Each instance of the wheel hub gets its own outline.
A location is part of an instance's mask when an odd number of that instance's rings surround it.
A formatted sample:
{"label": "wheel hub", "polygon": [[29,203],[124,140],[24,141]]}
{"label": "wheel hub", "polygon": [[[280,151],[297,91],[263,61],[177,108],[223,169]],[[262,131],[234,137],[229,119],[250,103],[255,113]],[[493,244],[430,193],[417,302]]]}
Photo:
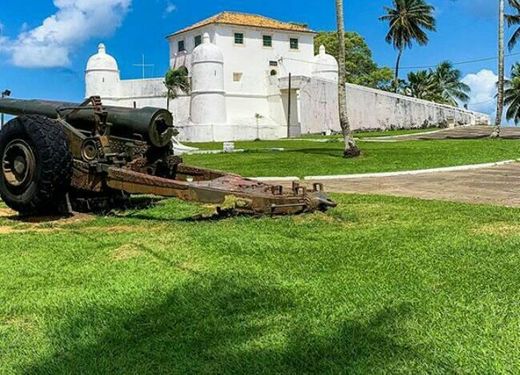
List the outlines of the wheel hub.
{"label": "wheel hub", "polygon": [[17,139],[8,144],[2,156],[2,170],[3,176],[7,184],[13,187],[24,187],[32,180],[36,164],[34,154],[30,146],[24,140]]}

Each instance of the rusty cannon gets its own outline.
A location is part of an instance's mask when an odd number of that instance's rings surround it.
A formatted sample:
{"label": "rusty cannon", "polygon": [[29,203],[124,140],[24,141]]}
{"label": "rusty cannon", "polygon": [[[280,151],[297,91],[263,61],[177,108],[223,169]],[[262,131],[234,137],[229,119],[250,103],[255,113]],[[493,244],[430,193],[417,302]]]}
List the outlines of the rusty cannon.
{"label": "rusty cannon", "polygon": [[297,214],[327,209],[336,205],[324,193],[322,184],[315,184],[311,190],[296,183],[289,189],[252,180],[233,174],[185,165],[180,157],[173,154],[172,138],[177,134],[170,112],[157,108],[134,109],[104,106],[99,97],[93,97],[80,104],[35,100],[0,99],[0,113],[16,116],[0,130],[0,155],[2,166],[0,177],[0,196],[8,206],[23,215],[35,215],[66,210],[83,212],[112,209],[136,194],[171,197],[214,205],[220,211],[236,214],[269,215]]}

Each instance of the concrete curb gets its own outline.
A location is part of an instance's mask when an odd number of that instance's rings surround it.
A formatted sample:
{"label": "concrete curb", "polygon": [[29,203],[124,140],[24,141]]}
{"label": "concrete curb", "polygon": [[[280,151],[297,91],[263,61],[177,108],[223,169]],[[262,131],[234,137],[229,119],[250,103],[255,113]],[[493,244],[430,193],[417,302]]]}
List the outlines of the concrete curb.
{"label": "concrete curb", "polygon": [[282,182],[286,181],[289,182],[294,181],[298,181],[302,180],[298,177],[253,177],[249,179],[261,182],[265,182],[278,181]]}
{"label": "concrete curb", "polygon": [[506,160],[508,161],[503,161],[491,163],[457,166],[453,167],[446,167],[429,169],[405,171],[394,172],[374,173],[355,174],[345,175],[316,176],[310,176],[304,177],[304,180],[322,180],[345,179],[371,178],[378,177],[389,177],[411,175],[427,174],[445,172],[451,172],[462,171],[475,170],[493,167],[515,163],[518,160]]}

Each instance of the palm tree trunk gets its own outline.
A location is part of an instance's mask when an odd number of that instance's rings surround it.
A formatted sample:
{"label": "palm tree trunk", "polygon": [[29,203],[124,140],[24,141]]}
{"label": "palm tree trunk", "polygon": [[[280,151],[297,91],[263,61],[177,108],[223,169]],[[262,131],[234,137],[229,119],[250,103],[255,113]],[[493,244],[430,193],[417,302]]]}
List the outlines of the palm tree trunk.
{"label": "palm tree trunk", "polygon": [[395,91],[397,94],[399,87],[399,71],[401,59],[403,53],[403,49],[401,48],[400,47],[398,54],[395,68],[394,85]]}
{"label": "palm tree trunk", "polygon": [[353,138],[348,117],[347,107],[346,78],[346,61],[345,63],[346,56],[345,41],[344,18],[344,13],[343,0],[336,0],[337,26],[339,49],[338,64],[339,62],[339,87],[338,85],[339,93],[338,97],[339,103],[339,110],[340,124],[345,144],[344,152],[344,156],[348,158],[359,156],[360,152],[359,148],[357,147]]}
{"label": "palm tree trunk", "polygon": [[504,84],[505,76],[504,33],[504,14],[505,0],[499,0],[499,28],[498,32],[499,36],[498,49],[499,60],[498,65],[498,83],[497,106],[497,111],[495,123],[495,128],[492,137],[499,137],[500,133],[504,107]]}

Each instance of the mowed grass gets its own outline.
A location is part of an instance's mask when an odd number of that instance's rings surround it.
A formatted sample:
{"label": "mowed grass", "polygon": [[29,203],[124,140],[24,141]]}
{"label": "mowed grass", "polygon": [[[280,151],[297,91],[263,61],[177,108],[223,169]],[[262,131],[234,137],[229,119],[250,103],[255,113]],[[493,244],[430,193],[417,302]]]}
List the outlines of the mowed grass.
{"label": "mowed grass", "polygon": [[[280,176],[310,176],[397,171],[465,165],[515,159],[520,158],[520,142],[513,140],[448,140],[388,142],[357,142],[362,150],[362,157],[347,160],[342,157],[342,143],[333,140],[329,142],[293,141],[288,140],[249,142],[237,142],[236,147],[250,151],[243,153],[208,155],[188,155],[184,158],[187,163],[209,168],[225,170],[251,177]],[[198,147],[222,149],[221,143],[199,144]],[[267,148],[285,148],[283,152],[266,151]]]}
{"label": "mowed grass", "polygon": [[149,209],[129,212],[121,217],[88,217],[74,221],[33,224],[9,219],[3,209],[0,225],[0,374],[182,374],[186,373],[251,374],[287,374],[320,373],[377,374],[520,373],[520,210],[388,197],[334,195],[340,206],[324,214],[259,219],[242,217],[216,221],[193,221],[188,219],[202,208],[171,200]]}

